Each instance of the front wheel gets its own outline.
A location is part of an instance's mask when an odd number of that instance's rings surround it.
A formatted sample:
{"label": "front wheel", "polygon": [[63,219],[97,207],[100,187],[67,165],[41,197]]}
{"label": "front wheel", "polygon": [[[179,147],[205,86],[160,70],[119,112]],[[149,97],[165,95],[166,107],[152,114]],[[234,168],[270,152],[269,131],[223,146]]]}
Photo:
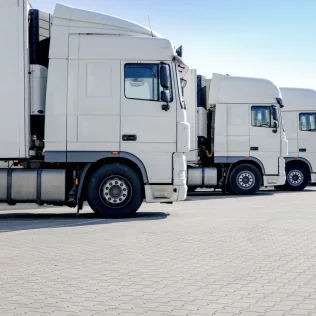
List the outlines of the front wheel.
{"label": "front wheel", "polygon": [[87,199],[90,206],[95,213],[106,218],[117,218],[130,216],[137,212],[141,205],[143,200],[143,185],[139,177],[135,171],[128,166],[117,164],[110,164],[102,167],[95,172],[90,179],[89,185],[87,191]]}
{"label": "front wheel", "polygon": [[249,164],[243,164],[245,165],[240,165],[234,168],[230,175],[229,180],[229,186],[234,193],[240,195],[249,195],[254,194],[260,189],[261,185],[261,177],[260,173],[257,168]]}
{"label": "front wheel", "polygon": [[299,164],[292,164],[286,167],[286,179],[285,188],[292,191],[301,191],[305,189],[309,182],[309,176],[308,172],[305,167]]}

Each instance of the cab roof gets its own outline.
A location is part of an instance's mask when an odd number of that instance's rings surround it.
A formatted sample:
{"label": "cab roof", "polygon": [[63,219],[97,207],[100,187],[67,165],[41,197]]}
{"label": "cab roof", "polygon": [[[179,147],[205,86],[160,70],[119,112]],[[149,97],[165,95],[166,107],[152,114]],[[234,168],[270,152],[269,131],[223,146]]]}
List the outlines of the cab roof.
{"label": "cab roof", "polygon": [[267,79],[246,77],[231,76],[218,74],[213,74],[210,84],[209,104],[231,103],[236,104],[246,103],[253,104],[276,104],[276,98],[281,98],[281,94],[280,91],[276,85]]}
{"label": "cab roof", "polygon": [[283,110],[284,111],[288,111],[305,110],[309,111],[310,110],[316,110],[316,91],[312,89],[294,88],[280,88],[282,94],[283,100],[285,106]]}
{"label": "cab roof", "polygon": [[[71,7],[61,4],[57,4],[55,8],[54,15],[54,22],[57,19],[64,19],[70,21],[69,27],[80,27],[103,30],[99,33],[105,34],[126,35],[140,36],[160,37],[158,34],[146,27],[136,23],[117,17],[104,14]],[[103,32],[106,30],[108,32]]]}

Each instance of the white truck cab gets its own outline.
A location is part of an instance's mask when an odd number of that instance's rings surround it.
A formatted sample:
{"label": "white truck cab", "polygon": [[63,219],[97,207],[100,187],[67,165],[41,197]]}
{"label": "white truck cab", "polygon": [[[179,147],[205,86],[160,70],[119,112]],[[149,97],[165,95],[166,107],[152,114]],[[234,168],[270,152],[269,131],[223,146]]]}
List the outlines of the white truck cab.
{"label": "white truck cab", "polygon": [[106,217],[128,216],[137,211],[143,200],[147,202],[171,202],[185,199],[187,190],[186,179],[186,158],[184,153],[189,150],[189,127],[183,102],[180,80],[187,67],[181,59],[182,50],[175,50],[173,44],[150,29],[120,18],[57,4],[53,16],[32,8],[26,0],[0,0],[0,22],[3,26],[0,39],[5,48],[0,51],[1,68],[0,79],[0,165],[0,201],[12,204],[23,202],[76,206],[80,209],[86,200],[95,212]]}
{"label": "white truck cab", "polygon": [[285,162],[284,158],[287,154],[288,146],[285,133],[283,129],[280,109],[283,105],[280,90],[270,81],[264,79],[228,76],[213,73],[212,79],[207,80],[202,76],[197,76],[195,70],[190,70],[185,77],[186,83],[184,90],[184,96],[188,106],[188,117],[191,127],[191,152],[187,154],[188,164],[188,182],[189,190],[193,191],[199,187],[215,187],[238,194],[254,194],[262,187],[283,185],[285,181]]}
{"label": "white truck cab", "polygon": [[287,176],[284,188],[290,190],[298,191],[302,190],[307,186],[309,182],[314,183],[316,182],[316,101],[316,91],[311,89],[291,88],[281,88],[280,87],[285,106],[282,110],[282,115],[285,129],[289,143],[289,155],[285,158],[286,162],[286,172]]}

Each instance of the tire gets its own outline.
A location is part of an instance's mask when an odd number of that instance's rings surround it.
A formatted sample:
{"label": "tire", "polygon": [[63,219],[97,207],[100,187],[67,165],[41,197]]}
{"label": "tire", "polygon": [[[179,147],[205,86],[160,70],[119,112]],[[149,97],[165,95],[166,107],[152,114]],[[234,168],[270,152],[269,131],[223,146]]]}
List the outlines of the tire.
{"label": "tire", "polygon": [[131,168],[125,165],[116,164],[104,165],[91,176],[87,190],[87,201],[94,212],[98,215],[105,218],[117,218],[128,217],[137,212],[143,201],[143,184],[136,172]]}
{"label": "tire", "polygon": [[305,189],[309,182],[309,174],[306,168],[300,164],[291,164],[287,166],[286,167],[286,180],[285,187],[287,190],[294,191],[301,191]]}
{"label": "tire", "polygon": [[261,186],[261,175],[257,168],[251,165],[247,164],[242,164],[244,165],[239,165],[233,169],[229,177],[229,185],[233,193],[240,195],[249,195],[257,193]]}

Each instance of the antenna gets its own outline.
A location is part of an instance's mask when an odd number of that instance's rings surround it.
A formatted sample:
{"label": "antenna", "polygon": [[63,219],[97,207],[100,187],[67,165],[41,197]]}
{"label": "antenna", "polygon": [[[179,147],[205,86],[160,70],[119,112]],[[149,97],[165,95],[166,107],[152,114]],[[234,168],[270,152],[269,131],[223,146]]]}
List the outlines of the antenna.
{"label": "antenna", "polygon": [[152,37],[154,37],[153,34],[151,23],[150,16],[148,13],[148,19],[151,32]]}

